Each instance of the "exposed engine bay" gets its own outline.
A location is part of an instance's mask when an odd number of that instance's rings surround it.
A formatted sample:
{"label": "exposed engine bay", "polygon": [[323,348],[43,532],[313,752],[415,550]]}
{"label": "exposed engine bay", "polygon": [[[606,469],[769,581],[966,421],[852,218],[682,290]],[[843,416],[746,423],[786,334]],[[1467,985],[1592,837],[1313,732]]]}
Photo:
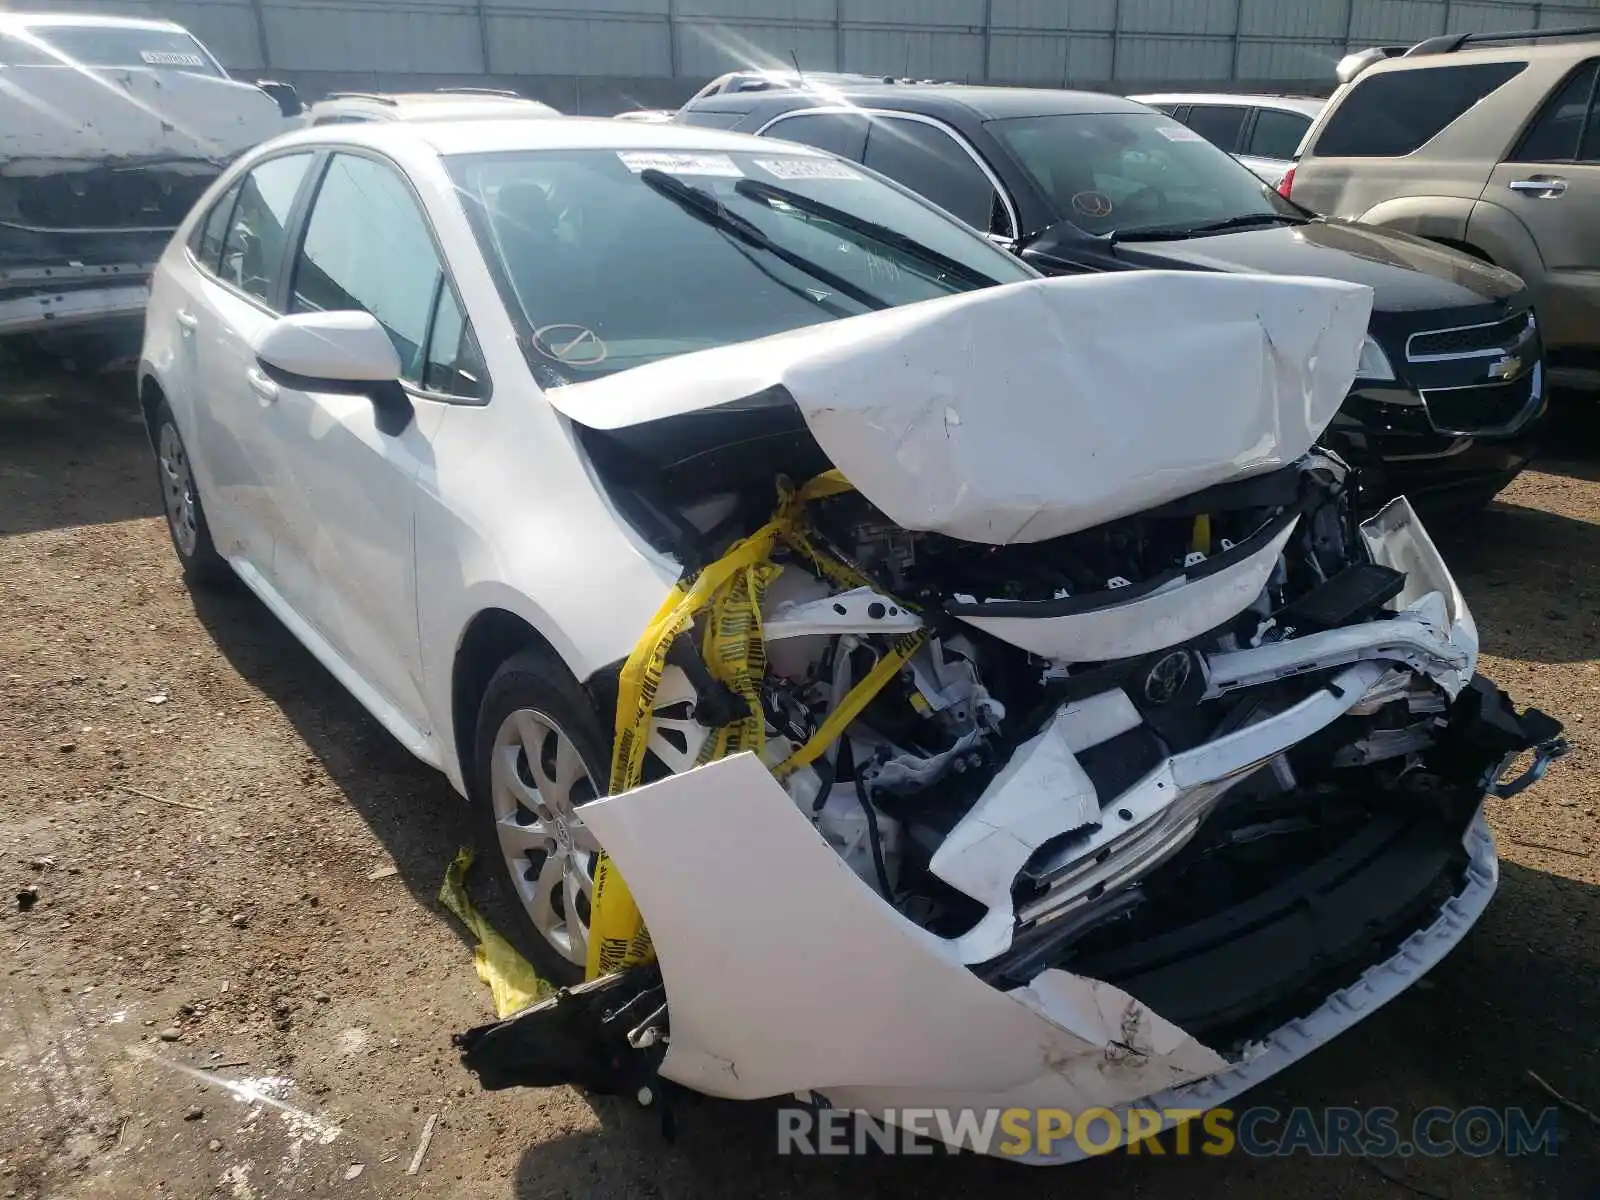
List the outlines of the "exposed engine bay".
{"label": "exposed engine bay", "polygon": [[[1350,469],[1313,440],[1344,393],[1339,354],[1358,345],[1366,314],[1332,311],[1320,328],[1342,351],[1283,334],[1262,355],[1293,344],[1333,374],[1329,387],[1263,387],[1255,403],[1298,418],[1237,426],[1238,447],[1187,452],[1181,432],[1151,450],[1059,415],[1116,480],[1075,506],[1070,465],[1059,493],[1033,502],[1007,456],[962,480],[927,482],[907,465],[959,459],[990,436],[1021,455],[1061,406],[1036,406],[1033,427],[1007,411],[1004,391],[962,411],[914,401],[894,418],[863,404],[857,430],[898,446],[888,466],[851,473],[804,504],[804,535],[776,544],[757,629],[735,631],[757,677],[743,695],[708,668],[720,647],[703,626],[682,636],[654,698],[642,788],[596,801],[589,820],[638,895],[662,957],[461,1039],[487,1087],[567,1078],[606,1090],[638,1082],[632,1052],[654,1047],[662,1077],[723,1096],[757,1096],[810,1088],[863,1110],[967,1093],[1116,1104],[1239,1067],[1222,1098],[1249,1084],[1245,1065],[1269,1060],[1284,1021],[1335,1033],[1357,1019],[1342,993],[1425,938],[1458,939],[1488,898],[1481,799],[1525,788],[1565,749],[1559,723],[1534,709],[1522,714],[1476,670],[1478,630],[1442,558],[1404,498],[1362,520]],[[773,479],[801,481],[828,470],[852,435],[839,390],[807,360],[786,381],[729,406],[577,432],[614,502],[646,539],[699,571],[735,549],[773,514]],[[762,1033],[772,1005],[823,968],[870,1003],[924,972],[941,987],[988,989],[857,1031],[786,1008],[785,1029],[810,1057],[787,1056]],[[743,755],[704,765],[712,731],[737,717],[759,701],[766,777]],[[799,921],[778,940],[721,914],[799,893],[833,920]],[[696,805],[739,828],[718,831],[741,864],[707,858],[675,832]],[[1042,1021],[1033,1037],[1067,1040],[1043,1068],[1018,1046],[1014,1012],[990,998],[1013,1000]],[[798,813],[874,903],[843,895],[794,828]],[[1177,495],[1162,477],[1136,488],[1115,470],[1143,456],[1202,484]],[[954,1028],[973,1045],[971,1061],[905,1065],[914,1044],[946,1044]],[[709,962],[749,963],[748,978],[707,980]],[[1136,1064],[1112,1079],[1102,1068],[1127,1056]],[[1533,752],[1523,773],[1506,782],[1513,759]]]}
{"label": "exposed engine bay", "polygon": [[[781,551],[761,609],[766,669],[759,686],[768,765],[784,761],[814,738],[848,693],[907,635],[924,640],[822,756],[782,778],[789,796],[854,872],[905,916],[960,947],[962,960],[1000,981],[1064,962],[1101,918],[1132,926],[1151,899],[1137,881],[1183,851],[1170,869],[1226,874],[1233,860],[1254,879],[1222,889],[1237,900],[1281,881],[1347,823],[1444,783],[1439,772],[1449,766],[1449,711],[1472,676],[1469,657],[1401,665],[1381,634],[1240,672],[1251,656],[1396,623],[1407,574],[1375,557],[1350,507],[1346,467],[1333,456],[1316,451],[1291,466],[1100,527],[1029,545],[983,546],[899,528],[854,490],[813,502],[807,511],[815,546],[870,582],[843,590],[798,552]],[[1316,736],[1241,765],[1197,791],[1140,788],[1167,764],[1329,691],[1337,670],[1368,662],[1377,683]],[[711,731],[740,701],[707,676],[687,645],[658,692],[645,779],[659,779],[697,761]],[[1137,651],[1114,659],[1039,653],[1040,647],[1100,645]],[[1106,625],[1144,602],[1183,606],[1165,621],[1142,612],[1133,629]],[[745,499],[725,494],[700,501],[692,516],[746,509]],[[1202,612],[1207,627],[1170,641],[1171,624]],[[1197,595],[1224,583],[1222,608]]]}

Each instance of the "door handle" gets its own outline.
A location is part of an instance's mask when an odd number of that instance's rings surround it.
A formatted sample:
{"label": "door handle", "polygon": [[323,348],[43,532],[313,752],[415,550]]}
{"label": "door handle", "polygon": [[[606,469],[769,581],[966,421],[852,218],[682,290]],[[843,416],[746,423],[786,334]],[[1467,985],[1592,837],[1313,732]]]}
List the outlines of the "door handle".
{"label": "door handle", "polygon": [[198,328],[199,318],[193,313],[187,310],[179,309],[175,315],[179,324],[185,331],[192,331]]}
{"label": "door handle", "polygon": [[279,394],[279,386],[264,373],[260,368],[251,366],[246,372],[246,379],[252,391],[265,403],[275,402]]}
{"label": "door handle", "polygon": [[1521,193],[1531,194],[1538,198],[1557,198],[1565,192],[1568,185],[1565,179],[1553,177],[1536,177],[1528,179],[1511,181],[1508,186],[1511,190]]}

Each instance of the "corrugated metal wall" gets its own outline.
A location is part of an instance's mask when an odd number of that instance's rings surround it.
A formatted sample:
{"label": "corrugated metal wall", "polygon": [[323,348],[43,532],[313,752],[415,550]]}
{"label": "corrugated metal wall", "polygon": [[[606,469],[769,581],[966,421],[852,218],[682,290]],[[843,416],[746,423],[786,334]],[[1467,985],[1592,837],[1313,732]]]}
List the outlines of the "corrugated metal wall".
{"label": "corrugated metal wall", "polygon": [[635,105],[676,104],[706,78],[740,65],[786,65],[796,55],[803,67],[943,79],[1127,89],[1185,85],[1296,90],[1331,88],[1333,64],[1351,47],[1410,42],[1439,33],[1600,23],[1600,0],[1520,3],[1512,0],[586,0],[270,0],[62,0],[53,8],[166,16],[190,27],[231,69],[291,79],[313,95],[332,88],[433,86],[470,81],[514,84],[569,111],[608,112]]}

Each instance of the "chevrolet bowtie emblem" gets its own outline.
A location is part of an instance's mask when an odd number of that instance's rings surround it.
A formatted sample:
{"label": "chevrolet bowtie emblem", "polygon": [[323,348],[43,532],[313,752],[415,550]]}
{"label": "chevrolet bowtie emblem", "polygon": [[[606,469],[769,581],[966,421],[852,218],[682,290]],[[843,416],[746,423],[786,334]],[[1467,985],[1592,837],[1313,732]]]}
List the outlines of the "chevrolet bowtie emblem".
{"label": "chevrolet bowtie emblem", "polygon": [[1520,372],[1523,363],[1519,356],[1508,354],[1494,362],[1488,367],[1488,375],[1491,380],[1507,380],[1512,378]]}

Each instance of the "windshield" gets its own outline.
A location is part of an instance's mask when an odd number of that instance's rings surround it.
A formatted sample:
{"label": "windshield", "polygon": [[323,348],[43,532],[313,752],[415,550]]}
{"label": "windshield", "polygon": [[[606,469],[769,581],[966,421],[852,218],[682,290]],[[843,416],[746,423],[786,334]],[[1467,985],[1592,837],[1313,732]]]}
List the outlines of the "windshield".
{"label": "windshield", "polygon": [[1243,218],[1303,217],[1303,213],[1223,151],[1172,118],[1153,112],[1062,115],[996,120],[985,123],[1050,202],[1057,220],[1068,220],[1091,235],[1122,234],[1140,230],[1195,227]]}
{"label": "windshield", "polygon": [[593,150],[530,151],[447,159],[486,257],[495,265],[505,302],[522,326],[529,359],[543,387],[581,381],[664,358],[997,283],[1036,278],[1031,268],[910,195],[836,159],[774,150],[730,153]]}
{"label": "windshield", "polygon": [[[72,63],[95,68],[139,68],[160,67],[216,77],[223,76],[222,70],[197,40],[184,31],[122,26],[29,24],[25,35],[15,41],[9,38],[2,52],[11,62],[58,63],[62,60],[48,54],[51,49]],[[17,42],[25,42],[30,35],[50,49],[32,48],[19,55]]]}

